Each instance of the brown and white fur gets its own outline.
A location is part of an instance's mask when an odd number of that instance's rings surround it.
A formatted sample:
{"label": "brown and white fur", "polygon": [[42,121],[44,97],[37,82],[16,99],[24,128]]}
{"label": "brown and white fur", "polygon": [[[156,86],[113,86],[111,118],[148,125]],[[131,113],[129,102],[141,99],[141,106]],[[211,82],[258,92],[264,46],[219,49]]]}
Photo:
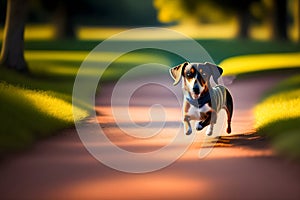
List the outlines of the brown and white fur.
{"label": "brown and white fur", "polygon": [[225,109],[227,116],[227,133],[231,133],[231,120],[233,112],[233,102],[232,97],[228,90],[223,85],[217,85],[214,87],[211,86],[210,80],[211,76],[216,83],[218,83],[218,79],[224,71],[218,66],[208,62],[202,63],[192,63],[186,62],[181,64],[170,69],[170,74],[174,81],[174,86],[178,84],[182,77],[182,86],[184,95],[183,110],[183,114],[184,130],[186,135],[190,135],[192,131],[190,120],[196,120],[196,130],[201,130],[205,127],[208,126],[206,133],[208,136],[212,135],[214,125],[217,119],[217,114],[221,109]]}

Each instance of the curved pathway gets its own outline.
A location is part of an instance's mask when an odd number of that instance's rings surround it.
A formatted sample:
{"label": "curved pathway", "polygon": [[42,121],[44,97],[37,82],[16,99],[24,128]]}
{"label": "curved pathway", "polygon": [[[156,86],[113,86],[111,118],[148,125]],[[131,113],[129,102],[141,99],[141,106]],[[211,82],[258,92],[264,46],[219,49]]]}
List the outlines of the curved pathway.
{"label": "curved pathway", "polygon": [[[90,155],[80,141],[75,129],[68,129],[53,137],[40,141],[29,150],[12,156],[1,161],[0,166],[0,193],[1,199],[300,199],[300,165],[277,156],[265,140],[255,134],[253,127],[253,118],[252,109],[264,92],[285,76],[279,75],[265,75],[234,80],[233,84],[228,86],[234,96],[235,110],[233,121],[233,134],[221,136],[212,151],[204,159],[199,159],[198,154],[201,143],[201,132],[197,134],[196,140],[184,155],[173,164],[163,169],[154,172],[143,174],[132,174],[120,172],[109,168],[99,162]],[[158,102],[166,106],[167,111],[171,113],[167,120],[167,128],[162,136],[155,138],[151,141],[144,140],[139,144],[130,137],[122,135],[112,119],[109,105],[112,86],[108,85],[102,89],[102,93],[97,100],[97,110],[100,115],[98,119],[106,130],[106,133],[112,141],[125,149],[140,152],[152,151],[164,145],[166,141],[170,136],[176,124],[180,123],[180,117],[181,109],[175,101],[171,100],[172,94],[156,86],[142,89],[136,93],[130,104],[133,109],[133,118],[142,123],[139,119],[143,119],[146,108],[154,102]],[[156,77],[157,81],[168,84],[171,80],[164,77]],[[207,148],[212,144],[208,142],[203,145]],[[127,84],[134,84],[133,81]],[[149,90],[154,92],[149,94]]]}

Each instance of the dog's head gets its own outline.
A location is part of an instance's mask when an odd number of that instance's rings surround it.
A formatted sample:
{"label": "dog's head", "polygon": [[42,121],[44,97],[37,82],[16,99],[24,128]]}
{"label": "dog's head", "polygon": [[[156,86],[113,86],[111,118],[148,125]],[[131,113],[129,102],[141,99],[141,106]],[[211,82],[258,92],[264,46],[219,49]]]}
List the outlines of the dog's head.
{"label": "dog's head", "polygon": [[177,85],[180,81],[183,76],[183,81],[184,89],[188,91],[193,99],[197,99],[200,98],[201,94],[209,90],[210,84],[210,78],[212,77],[215,82],[218,83],[218,79],[224,71],[218,66],[208,62],[202,63],[192,63],[186,62],[174,67],[170,69],[170,74],[171,76],[174,80],[174,85]]}

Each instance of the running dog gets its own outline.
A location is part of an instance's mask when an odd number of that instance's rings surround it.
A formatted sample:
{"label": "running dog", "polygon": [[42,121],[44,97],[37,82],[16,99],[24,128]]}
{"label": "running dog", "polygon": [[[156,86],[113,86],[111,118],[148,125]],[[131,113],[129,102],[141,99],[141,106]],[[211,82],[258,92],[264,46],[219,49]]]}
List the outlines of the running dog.
{"label": "running dog", "polygon": [[[200,131],[207,126],[206,135],[210,136],[213,132],[213,128],[216,123],[217,118],[217,114],[222,108],[226,110],[227,116],[227,128],[226,132],[231,134],[231,120],[233,112],[233,100],[231,95],[229,91],[223,86],[218,84],[218,79],[221,75],[223,73],[223,69],[218,66],[208,62],[202,63],[192,63],[186,62],[174,67],[169,70],[171,76],[174,80],[173,86],[178,84],[183,78],[182,85],[184,97],[183,108],[183,116],[184,130],[186,135],[190,135],[192,131],[190,120],[196,120],[196,130]],[[211,76],[217,85],[212,87],[210,82]]]}

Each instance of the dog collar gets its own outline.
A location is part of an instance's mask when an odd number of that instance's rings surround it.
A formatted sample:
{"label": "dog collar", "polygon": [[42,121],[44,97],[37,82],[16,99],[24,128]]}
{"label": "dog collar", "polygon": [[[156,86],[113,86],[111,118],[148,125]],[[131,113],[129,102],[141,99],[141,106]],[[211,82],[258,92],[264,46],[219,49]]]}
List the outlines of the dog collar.
{"label": "dog collar", "polygon": [[193,99],[189,93],[188,96],[186,98],[187,101],[192,105],[196,107],[200,108],[206,104],[207,103],[211,101],[211,100],[209,92],[206,93],[206,94],[198,99]]}

